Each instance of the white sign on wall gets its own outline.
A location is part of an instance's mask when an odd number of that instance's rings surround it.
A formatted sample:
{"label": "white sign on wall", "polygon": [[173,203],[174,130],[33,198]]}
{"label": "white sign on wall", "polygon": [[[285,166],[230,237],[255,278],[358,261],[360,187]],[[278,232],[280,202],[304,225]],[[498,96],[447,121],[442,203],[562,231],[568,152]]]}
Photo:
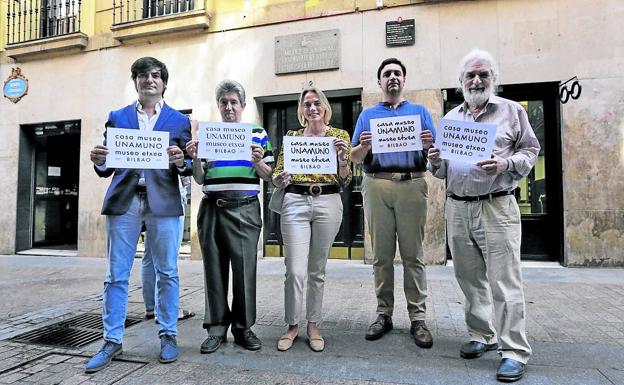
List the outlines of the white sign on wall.
{"label": "white sign on wall", "polygon": [[372,151],[374,154],[379,153],[384,153],[422,150],[422,143],[420,138],[421,128],[421,121],[419,115],[411,115],[407,116],[402,116],[386,118],[370,119],[370,127],[372,135]]}
{"label": "white sign on wall", "polygon": [[253,128],[252,124],[240,123],[206,122],[199,122],[198,137],[198,157],[203,159],[218,160],[251,160]]}
{"label": "white sign on wall", "polygon": [[330,137],[285,136],[283,139],[284,159],[284,170],[292,174],[337,174],[337,154],[333,144],[334,138]]}
{"label": "white sign on wall", "polygon": [[107,138],[106,144],[108,148],[109,152],[106,159],[106,167],[111,168],[156,169],[169,169],[169,158],[166,150],[169,145],[169,132],[165,131],[146,131],[134,129],[118,128],[109,127],[106,132]]}
{"label": "white sign on wall", "polygon": [[495,124],[480,123],[442,119],[438,123],[437,139],[435,145],[441,150],[441,158],[451,160],[465,162],[474,164],[480,161],[490,159],[494,143],[497,128]]}

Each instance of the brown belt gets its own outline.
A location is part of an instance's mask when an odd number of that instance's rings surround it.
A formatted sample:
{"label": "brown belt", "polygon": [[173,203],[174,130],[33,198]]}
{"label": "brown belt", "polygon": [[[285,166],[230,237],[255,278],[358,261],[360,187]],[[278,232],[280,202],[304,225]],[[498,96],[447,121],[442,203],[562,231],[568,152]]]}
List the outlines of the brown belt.
{"label": "brown belt", "polygon": [[366,177],[367,176],[374,178],[389,180],[394,181],[403,181],[410,180],[418,178],[422,178],[425,176],[425,172],[421,171],[416,172],[409,172],[405,173],[393,172],[384,172],[366,173]]}

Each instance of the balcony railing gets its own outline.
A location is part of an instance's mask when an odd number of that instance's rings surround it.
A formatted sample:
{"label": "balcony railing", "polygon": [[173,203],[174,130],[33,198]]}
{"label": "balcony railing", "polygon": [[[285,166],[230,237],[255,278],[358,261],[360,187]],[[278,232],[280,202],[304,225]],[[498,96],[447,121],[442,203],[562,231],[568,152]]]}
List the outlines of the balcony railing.
{"label": "balcony railing", "polygon": [[81,13],[81,6],[82,0],[9,0],[8,2],[6,18],[7,22],[7,30],[6,41],[7,45],[19,43],[74,33],[80,31]]}
{"label": "balcony railing", "polygon": [[183,13],[200,9],[199,3],[203,4],[204,0],[113,0],[113,24],[116,25],[146,19]]}

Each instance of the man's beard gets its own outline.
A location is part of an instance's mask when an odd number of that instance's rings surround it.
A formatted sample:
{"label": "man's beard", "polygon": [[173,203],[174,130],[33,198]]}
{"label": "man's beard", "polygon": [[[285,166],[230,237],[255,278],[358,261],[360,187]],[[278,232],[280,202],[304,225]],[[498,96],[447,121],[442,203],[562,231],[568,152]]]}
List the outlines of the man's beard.
{"label": "man's beard", "polygon": [[482,106],[486,104],[493,93],[493,87],[492,83],[487,87],[482,90],[471,90],[464,85],[462,85],[462,92],[465,100],[469,105]]}

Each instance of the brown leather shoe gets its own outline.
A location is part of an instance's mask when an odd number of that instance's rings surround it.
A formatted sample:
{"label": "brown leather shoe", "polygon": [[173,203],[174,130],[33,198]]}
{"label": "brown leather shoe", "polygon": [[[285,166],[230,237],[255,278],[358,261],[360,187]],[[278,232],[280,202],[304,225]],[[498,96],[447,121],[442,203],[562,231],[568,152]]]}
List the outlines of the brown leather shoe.
{"label": "brown leather shoe", "polygon": [[411,323],[410,333],[413,337],[416,345],[422,348],[431,348],[433,344],[433,339],[431,334],[424,320],[416,320]]}
{"label": "brown leather shoe", "polygon": [[382,336],[393,328],[392,320],[390,316],[383,314],[379,314],[375,322],[371,324],[368,328],[366,332],[365,338],[368,340],[376,340],[382,337]]}

